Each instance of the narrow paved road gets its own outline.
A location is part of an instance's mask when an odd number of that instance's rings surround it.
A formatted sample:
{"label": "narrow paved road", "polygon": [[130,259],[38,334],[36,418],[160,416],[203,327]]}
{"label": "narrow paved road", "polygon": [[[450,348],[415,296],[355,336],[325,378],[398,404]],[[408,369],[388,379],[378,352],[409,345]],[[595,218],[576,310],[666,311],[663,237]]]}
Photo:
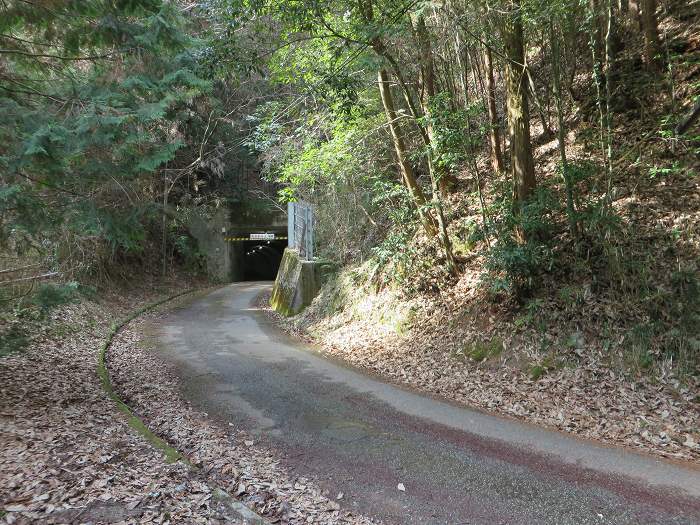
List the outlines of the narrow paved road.
{"label": "narrow paved road", "polygon": [[[462,408],[393,386],[321,357],[279,333],[251,303],[259,293],[269,288],[268,283],[243,283],[226,286],[171,313],[156,329],[163,355],[177,363],[187,397],[211,415],[255,433],[261,441],[279,450],[287,467],[298,474],[314,478],[333,495],[344,493],[341,505],[395,524],[581,524],[700,523],[700,470],[622,450],[606,447],[533,426]],[[405,492],[397,490],[398,483],[405,485]]]}

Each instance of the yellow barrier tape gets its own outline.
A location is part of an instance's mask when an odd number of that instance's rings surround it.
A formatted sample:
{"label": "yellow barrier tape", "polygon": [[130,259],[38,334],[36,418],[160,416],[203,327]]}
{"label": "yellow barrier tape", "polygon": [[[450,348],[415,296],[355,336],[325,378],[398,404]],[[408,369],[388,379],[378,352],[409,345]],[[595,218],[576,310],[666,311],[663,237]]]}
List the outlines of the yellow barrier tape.
{"label": "yellow barrier tape", "polygon": [[[224,237],[224,240],[228,242],[245,241],[249,241],[254,240],[258,242],[264,242],[264,240],[258,239],[251,239],[248,237]],[[273,239],[269,239],[269,241],[286,240],[289,238],[286,236],[277,236]]]}

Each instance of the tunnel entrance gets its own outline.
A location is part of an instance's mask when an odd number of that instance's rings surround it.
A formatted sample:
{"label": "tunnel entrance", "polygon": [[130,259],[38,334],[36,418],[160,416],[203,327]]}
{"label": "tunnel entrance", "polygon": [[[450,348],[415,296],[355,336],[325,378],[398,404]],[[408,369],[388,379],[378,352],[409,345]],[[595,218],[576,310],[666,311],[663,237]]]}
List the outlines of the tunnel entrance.
{"label": "tunnel entrance", "polygon": [[280,207],[272,207],[266,202],[248,200],[231,205],[228,224],[220,229],[222,238],[225,242],[225,251],[221,254],[227,265],[227,280],[231,282],[250,281],[275,280],[288,240],[288,219]]}
{"label": "tunnel entrance", "polygon": [[246,281],[275,280],[278,271],[284,250],[287,245],[287,241],[278,240],[268,241],[251,240],[242,242],[243,256],[243,265],[240,280]]}

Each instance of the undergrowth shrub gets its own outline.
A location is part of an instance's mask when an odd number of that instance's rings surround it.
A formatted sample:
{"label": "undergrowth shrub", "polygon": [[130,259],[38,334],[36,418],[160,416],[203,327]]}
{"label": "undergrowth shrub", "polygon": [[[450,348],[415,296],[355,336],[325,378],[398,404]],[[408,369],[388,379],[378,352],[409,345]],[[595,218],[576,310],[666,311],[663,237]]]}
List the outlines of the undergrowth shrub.
{"label": "undergrowth shrub", "polygon": [[73,302],[77,300],[79,293],[79,284],[73,281],[63,284],[41,284],[28,302],[37,307],[42,315],[46,315],[52,310],[59,306]]}
{"label": "undergrowth shrub", "polygon": [[44,324],[48,315],[51,311],[64,305],[77,302],[82,295],[92,296],[95,291],[90,287],[83,286],[74,281],[64,283],[42,283],[35,287],[30,283],[20,283],[24,286],[16,286],[10,291],[5,290],[0,296],[0,357],[22,351],[27,347],[31,340],[30,335],[36,332],[37,327]]}
{"label": "undergrowth shrub", "polygon": [[551,270],[555,261],[552,241],[553,234],[558,224],[554,216],[561,208],[560,202],[549,188],[541,186],[526,204],[515,210],[509,192],[505,192],[506,197],[494,204],[489,211],[491,222],[489,232],[476,232],[477,236],[489,235],[493,241],[486,254],[485,271],[482,278],[491,293],[496,296],[502,295],[511,296],[519,300],[525,297],[535,288],[543,274]]}
{"label": "undergrowth shrub", "polygon": [[696,270],[681,269],[671,274],[671,288],[665,296],[666,321],[661,338],[662,358],[675,360],[684,372],[694,374],[700,374],[700,277]]}
{"label": "undergrowth shrub", "polygon": [[182,263],[183,268],[189,272],[200,275],[206,274],[206,255],[200,250],[197,242],[189,235],[184,234],[176,230],[171,232],[173,240],[173,245],[174,255],[178,257]]}

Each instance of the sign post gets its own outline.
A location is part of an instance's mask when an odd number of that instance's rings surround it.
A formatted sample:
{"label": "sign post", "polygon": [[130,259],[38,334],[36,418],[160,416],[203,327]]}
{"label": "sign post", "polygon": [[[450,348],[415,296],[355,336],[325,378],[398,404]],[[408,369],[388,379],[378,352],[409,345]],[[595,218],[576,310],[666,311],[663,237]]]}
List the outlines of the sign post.
{"label": "sign post", "polygon": [[289,247],[298,250],[300,257],[304,260],[313,260],[313,209],[311,204],[301,201],[297,202],[290,202],[288,205],[288,229]]}

